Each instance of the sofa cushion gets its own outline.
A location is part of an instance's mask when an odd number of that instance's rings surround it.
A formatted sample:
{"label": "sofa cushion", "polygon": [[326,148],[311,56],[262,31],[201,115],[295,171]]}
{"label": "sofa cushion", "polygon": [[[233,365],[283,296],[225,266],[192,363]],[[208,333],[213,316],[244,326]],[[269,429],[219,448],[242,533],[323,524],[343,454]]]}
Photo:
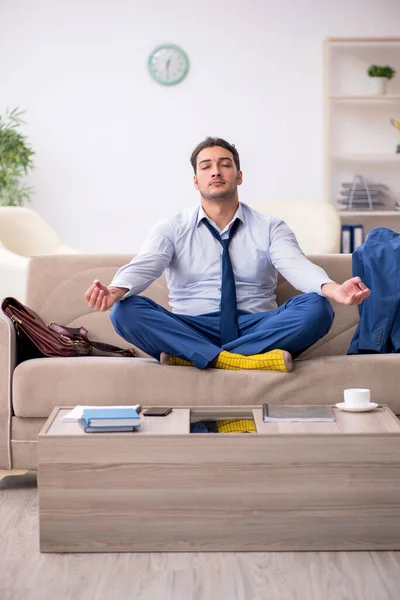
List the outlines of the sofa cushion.
{"label": "sofa cushion", "polygon": [[163,366],[152,359],[111,357],[44,358],[25,361],[16,368],[13,380],[13,405],[15,415],[19,417],[48,417],[55,405],[72,406],[79,404],[131,404],[140,403],[144,405],[225,405],[260,404],[264,402],[304,404],[332,404],[342,401],[343,389],[349,387],[366,387],[371,389],[373,400],[380,403],[388,403],[395,412],[400,413],[400,398],[398,394],[398,354],[388,355],[364,355],[324,357],[295,361],[293,370],[289,373],[252,371],[229,371],[214,369],[199,370],[192,367]]}

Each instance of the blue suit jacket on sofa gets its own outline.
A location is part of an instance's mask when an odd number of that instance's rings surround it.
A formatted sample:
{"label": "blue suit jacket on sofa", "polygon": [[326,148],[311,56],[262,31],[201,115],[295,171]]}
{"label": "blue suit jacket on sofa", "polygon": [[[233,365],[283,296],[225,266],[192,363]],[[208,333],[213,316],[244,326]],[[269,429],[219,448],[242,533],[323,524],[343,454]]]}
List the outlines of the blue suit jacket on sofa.
{"label": "blue suit jacket on sofa", "polygon": [[368,233],[365,242],[354,251],[352,259],[353,276],[359,276],[364,283],[370,288],[371,294],[359,307],[360,320],[349,347],[348,354],[367,353],[385,353],[398,352],[400,348],[400,235],[387,228],[376,228]]}

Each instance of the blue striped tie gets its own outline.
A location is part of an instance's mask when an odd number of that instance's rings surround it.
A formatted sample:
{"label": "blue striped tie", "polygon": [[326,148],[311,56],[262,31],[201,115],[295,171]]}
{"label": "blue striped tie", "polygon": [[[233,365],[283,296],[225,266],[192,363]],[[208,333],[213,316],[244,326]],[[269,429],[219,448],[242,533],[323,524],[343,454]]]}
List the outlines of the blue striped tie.
{"label": "blue striped tie", "polygon": [[239,337],[237,317],[237,303],[235,283],[233,270],[229,252],[229,244],[236,233],[241,222],[238,218],[233,223],[230,230],[228,239],[222,239],[218,232],[209,222],[205,217],[202,220],[211,233],[221,244],[223,248],[222,259],[221,305],[221,312],[220,331],[221,345],[229,342]]}

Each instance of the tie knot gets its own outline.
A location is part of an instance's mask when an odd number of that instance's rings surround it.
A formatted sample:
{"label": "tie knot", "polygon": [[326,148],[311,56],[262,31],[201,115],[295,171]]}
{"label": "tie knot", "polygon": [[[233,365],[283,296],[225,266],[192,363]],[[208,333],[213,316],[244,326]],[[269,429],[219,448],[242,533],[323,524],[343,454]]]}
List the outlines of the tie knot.
{"label": "tie knot", "polygon": [[204,223],[214,237],[220,242],[224,249],[228,249],[230,242],[236,233],[239,226],[241,222],[239,218],[236,218],[231,227],[229,233],[229,237],[226,239],[222,239],[218,231],[210,223],[204,216],[203,221]]}

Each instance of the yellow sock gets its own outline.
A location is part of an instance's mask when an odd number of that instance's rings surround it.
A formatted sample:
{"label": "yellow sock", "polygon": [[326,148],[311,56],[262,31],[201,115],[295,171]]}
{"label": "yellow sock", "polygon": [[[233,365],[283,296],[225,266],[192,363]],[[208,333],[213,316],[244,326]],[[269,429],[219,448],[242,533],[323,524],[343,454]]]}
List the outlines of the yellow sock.
{"label": "yellow sock", "polygon": [[246,356],[239,354],[231,353],[223,350],[217,357],[216,363],[214,364],[215,368],[231,370],[253,369],[254,370],[270,370],[286,372],[290,371],[292,367],[292,360],[291,355],[287,352],[279,349],[275,349],[265,353]]}
{"label": "yellow sock", "polygon": [[[292,360],[291,356],[288,352],[278,349],[276,349],[265,353],[247,356],[223,351],[217,356],[216,361],[213,366],[218,369],[233,370],[243,370],[247,369],[258,370],[271,370],[285,372],[289,372],[292,367]],[[194,366],[191,361],[170,355],[170,364],[180,366]]]}
{"label": "yellow sock", "polygon": [[185,359],[180,358],[175,356],[170,355],[170,365],[185,366],[194,366],[193,363]]}

